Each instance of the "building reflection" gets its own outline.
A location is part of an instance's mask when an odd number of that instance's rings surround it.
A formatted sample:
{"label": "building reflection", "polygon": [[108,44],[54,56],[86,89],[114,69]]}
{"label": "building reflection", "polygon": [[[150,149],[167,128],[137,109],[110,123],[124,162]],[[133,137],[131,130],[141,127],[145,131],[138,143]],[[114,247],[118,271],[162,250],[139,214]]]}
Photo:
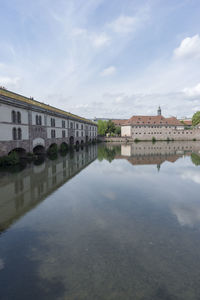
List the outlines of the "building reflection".
{"label": "building reflection", "polygon": [[158,142],[154,143],[148,142],[143,142],[127,144],[120,144],[122,145],[112,143],[104,145],[100,145],[98,149],[98,158],[101,162],[104,159],[111,162],[115,159],[125,159],[129,161],[133,165],[156,165],[159,172],[162,164],[167,161],[173,163],[177,161],[180,157],[187,156],[191,156],[191,161],[196,165],[200,165],[200,141],[175,141],[173,142]]}
{"label": "building reflection", "polygon": [[47,159],[40,165],[32,165],[26,168],[22,171],[16,174],[10,173],[0,175],[0,233],[6,229],[16,220],[22,216],[27,212],[36,206],[48,196],[85,168],[97,158],[97,145],[92,145],[77,151],[69,152],[65,157],[61,156],[52,161]]}
{"label": "building reflection", "polygon": [[177,161],[181,157],[186,156],[190,156],[194,153],[196,153],[196,156],[200,155],[200,142],[195,141],[193,142],[186,142],[188,141],[178,142],[174,141],[169,143],[165,142],[157,142],[154,144],[147,142],[142,142],[135,144],[136,143],[131,144],[127,144],[121,145],[121,155],[117,155],[117,158],[122,158],[126,159],[133,165],[156,165],[158,170],[159,171],[163,163],[167,161],[173,163]]}

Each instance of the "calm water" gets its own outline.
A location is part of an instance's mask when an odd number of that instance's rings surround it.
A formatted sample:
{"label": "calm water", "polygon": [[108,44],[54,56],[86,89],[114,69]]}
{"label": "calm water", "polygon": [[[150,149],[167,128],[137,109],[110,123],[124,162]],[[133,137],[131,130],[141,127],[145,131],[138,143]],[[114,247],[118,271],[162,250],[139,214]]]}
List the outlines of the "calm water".
{"label": "calm water", "polygon": [[39,165],[30,165],[20,172],[11,173],[0,172],[0,299],[5,300],[50,299],[83,300],[184,300],[200,300],[200,142],[175,142],[171,143],[159,142],[153,144],[149,142],[130,145],[96,145],[71,153],[52,161],[48,160]]}

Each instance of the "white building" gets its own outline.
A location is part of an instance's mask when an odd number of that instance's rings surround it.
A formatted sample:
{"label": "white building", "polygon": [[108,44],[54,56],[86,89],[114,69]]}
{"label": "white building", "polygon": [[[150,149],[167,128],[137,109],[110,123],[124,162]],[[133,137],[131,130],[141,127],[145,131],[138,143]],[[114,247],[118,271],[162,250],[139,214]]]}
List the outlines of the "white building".
{"label": "white building", "polygon": [[77,145],[97,140],[97,124],[91,121],[81,117],[37,101],[31,98],[28,98],[4,89],[0,87],[0,155],[4,155],[7,154],[14,149],[23,149],[29,152],[35,151],[39,147],[48,148],[53,144],[59,145],[63,143],[70,145],[76,144]]}

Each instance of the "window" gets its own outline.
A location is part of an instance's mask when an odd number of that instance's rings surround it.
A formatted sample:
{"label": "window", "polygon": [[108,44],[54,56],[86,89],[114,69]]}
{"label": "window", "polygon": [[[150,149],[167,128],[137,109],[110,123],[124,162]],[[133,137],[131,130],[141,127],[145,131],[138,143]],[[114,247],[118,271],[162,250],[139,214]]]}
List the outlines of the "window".
{"label": "window", "polygon": [[62,130],[62,137],[65,138],[66,136],[66,134],[65,130]]}
{"label": "window", "polygon": [[79,136],[79,132],[77,130],[76,135],[77,138]]}
{"label": "window", "polygon": [[13,140],[17,140],[17,132],[16,128],[13,128],[12,132],[13,134]]}
{"label": "window", "polygon": [[22,132],[21,128],[16,129],[18,128],[13,128],[12,131],[13,140],[21,140],[22,138]]}
{"label": "window", "polygon": [[21,140],[22,138],[22,133],[21,128],[18,128],[18,140]]}
{"label": "window", "polygon": [[73,122],[70,122],[70,128],[73,129]]}
{"label": "window", "polygon": [[81,135],[83,138],[83,132],[82,130]]}
{"label": "window", "polygon": [[81,130],[83,130],[83,123],[81,126]]}
{"label": "window", "polygon": [[51,138],[55,138],[56,137],[55,130],[51,130]]}
{"label": "window", "polygon": [[37,115],[36,116],[36,125],[42,125],[42,117]]}
{"label": "window", "polygon": [[18,110],[17,115],[17,123],[20,124],[21,124],[21,114]]}
{"label": "window", "polygon": [[80,128],[79,127],[77,123],[76,125],[76,129]]}
{"label": "window", "polygon": [[55,127],[55,119],[53,118],[51,118],[51,127]]}
{"label": "window", "polygon": [[65,128],[65,122],[66,121],[62,120],[62,128]]}
{"label": "window", "polygon": [[11,114],[12,116],[12,123],[16,123],[16,112],[14,111],[13,110]]}

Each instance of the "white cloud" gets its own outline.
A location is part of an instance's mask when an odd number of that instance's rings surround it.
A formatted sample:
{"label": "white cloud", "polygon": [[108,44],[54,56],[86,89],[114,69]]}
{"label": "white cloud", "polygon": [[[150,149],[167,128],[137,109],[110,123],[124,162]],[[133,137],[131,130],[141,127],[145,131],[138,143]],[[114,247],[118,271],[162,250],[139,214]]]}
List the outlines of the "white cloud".
{"label": "white cloud", "polygon": [[99,33],[92,32],[84,28],[73,28],[72,33],[71,31],[71,36],[75,38],[82,38],[87,40],[96,48],[100,48],[104,46],[109,44],[110,40],[111,40],[107,33],[103,32]]}
{"label": "white cloud", "polygon": [[72,36],[83,36],[87,34],[87,30],[84,28],[73,28],[72,32]]}
{"label": "white cloud", "polygon": [[119,33],[129,33],[133,31],[138,24],[139,23],[139,19],[137,17],[133,17],[121,15],[121,16],[116,19],[116,20],[109,24],[109,26],[114,32]]}
{"label": "white cloud", "polygon": [[109,44],[110,40],[110,38],[106,33],[102,33],[98,35],[96,34],[92,35],[91,38],[93,45],[97,48],[103,47],[104,46],[108,44]]}
{"label": "white cloud", "polygon": [[17,86],[20,80],[20,78],[18,77],[0,77],[0,86],[4,86],[13,87]]}
{"label": "white cloud", "polygon": [[100,74],[102,77],[109,76],[114,75],[112,74],[116,73],[116,68],[114,66],[110,66],[110,67],[104,69]]}
{"label": "white cloud", "polygon": [[186,203],[174,203],[171,208],[174,215],[176,215],[178,222],[183,226],[191,226],[191,227],[200,222],[200,206],[198,202],[189,203],[185,202]]}
{"label": "white cloud", "polygon": [[191,97],[200,96],[200,83],[198,83],[198,84],[190,88],[186,88],[182,91],[188,96]]}
{"label": "white cloud", "polygon": [[181,177],[185,180],[190,180],[198,184],[200,184],[200,176],[199,172],[193,170],[191,171],[187,171],[183,173]]}
{"label": "white cloud", "polygon": [[174,54],[176,58],[200,58],[200,38],[198,34],[192,37],[188,37],[183,40],[182,41],[179,47],[174,50]]}

